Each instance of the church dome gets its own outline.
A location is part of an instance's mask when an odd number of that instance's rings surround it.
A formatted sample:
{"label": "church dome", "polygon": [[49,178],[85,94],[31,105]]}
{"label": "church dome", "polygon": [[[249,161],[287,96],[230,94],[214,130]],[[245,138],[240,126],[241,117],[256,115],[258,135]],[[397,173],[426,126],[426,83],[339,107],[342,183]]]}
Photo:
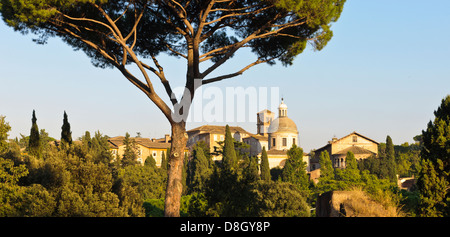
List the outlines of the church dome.
{"label": "church dome", "polygon": [[272,133],[270,134],[277,133],[282,133],[286,132],[298,134],[298,130],[296,125],[294,121],[291,119],[287,117],[278,117],[278,118],[272,121],[268,129],[268,133]]}
{"label": "church dome", "polygon": [[287,117],[287,106],[284,102],[284,100],[282,97],[281,103],[278,108],[279,108],[279,117],[271,122],[269,127],[268,129],[268,133],[287,133],[285,132],[298,134],[297,126],[296,125],[294,121]]}

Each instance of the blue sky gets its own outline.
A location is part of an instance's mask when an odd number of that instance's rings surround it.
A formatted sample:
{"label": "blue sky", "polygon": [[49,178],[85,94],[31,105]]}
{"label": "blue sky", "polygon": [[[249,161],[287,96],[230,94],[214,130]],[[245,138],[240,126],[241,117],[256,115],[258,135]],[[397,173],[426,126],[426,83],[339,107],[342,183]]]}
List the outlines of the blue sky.
{"label": "blue sky", "polygon": [[[300,144],[306,151],[323,146],[334,136],[341,137],[355,131],[383,143],[387,135],[391,136],[395,144],[412,141],[413,137],[421,133],[444,97],[450,93],[450,13],[450,1],[442,0],[421,1],[415,0],[347,0],[340,20],[333,25],[334,37],[322,51],[316,52],[309,48],[294,61],[294,65],[289,67],[261,65],[254,67],[239,77],[213,84],[218,87],[278,87],[288,106],[288,116],[297,123],[300,135]],[[98,130],[102,133],[111,136],[123,135],[128,131],[132,136],[139,132],[145,137],[161,137],[170,132],[170,126],[160,111],[136,88],[124,79],[117,70],[95,68],[84,53],[73,50],[58,39],[50,39],[47,45],[38,45],[32,42],[33,35],[23,35],[8,28],[1,20],[0,25],[0,112],[12,126],[10,137],[14,138],[20,134],[28,135],[31,127],[31,113],[35,108],[39,127],[46,130],[52,136],[59,140],[64,110],[68,113],[74,138],[78,138],[86,131],[94,132]],[[160,61],[173,86],[182,86],[185,72],[184,61],[162,56]],[[234,72],[242,65],[251,62],[253,56],[245,52],[239,54],[223,67],[220,72]],[[232,122],[233,127],[238,125],[255,134],[257,126],[252,122],[243,123]],[[203,123],[190,123],[187,128],[192,128]]]}

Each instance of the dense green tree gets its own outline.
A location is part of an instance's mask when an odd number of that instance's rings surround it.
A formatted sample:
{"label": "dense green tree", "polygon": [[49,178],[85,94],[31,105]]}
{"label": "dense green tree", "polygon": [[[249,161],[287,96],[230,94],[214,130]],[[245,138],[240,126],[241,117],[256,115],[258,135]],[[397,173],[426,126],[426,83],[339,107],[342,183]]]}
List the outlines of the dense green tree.
{"label": "dense green tree", "polygon": [[7,138],[8,140],[8,134],[11,130],[11,127],[8,122],[6,122],[5,118],[7,117],[0,115],[0,155],[5,152],[7,151],[8,147]]}
{"label": "dense green tree", "polygon": [[310,208],[307,203],[305,195],[299,190],[297,186],[289,183],[269,181],[260,181],[255,183],[251,193],[254,194],[254,199],[250,205],[253,212],[251,213],[253,216],[266,217],[310,217]]}
{"label": "dense green tree", "polygon": [[360,185],[361,180],[361,176],[360,171],[358,168],[356,159],[353,152],[349,151],[346,155],[345,162],[346,160],[346,167],[343,169],[337,169],[336,172],[336,180],[341,181],[340,183],[339,181],[340,187],[340,189],[347,189],[350,187],[354,187]]}
{"label": "dense green tree", "polygon": [[386,140],[386,144],[385,157],[382,161],[382,164],[387,172],[383,178],[387,178],[393,182],[396,182],[397,179],[396,174],[397,176],[395,157],[395,152],[393,142],[390,136],[387,136]]}
{"label": "dense green tree", "polygon": [[142,200],[153,199],[157,199],[164,198],[165,188],[165,177],[164,172],[159,169],[148,166],[144,166],[138,165],[136,166],[128,166],[119,170],[117,177],[119,182],[122,186],[127,185],[131,187],[135,187],[137,192],[139,193]]}
{"label": "dense green tree", "polygon": [[125,146],[124,153],[122,158],[121,163],[123,167],[136,165],[137,163],[137,149],[135,140],[132,138],[130,138],[130,134],[128,133],[127,132],[124,138],[123,143]]}
{"label": "dense green tree", "polygon": [[195,146],[193,152],[192,161],[191,159],[190,166],[190,173],[189,184],[188,184],[190,192],[200,192],[204,190],[204,186],[206,181],[209,177],[211,174],[212,170],[210,167],[209,161],[207,159],[204,153],[202,146]]}
{"label": "dense green tree", "polygon": [[420,199],[419,203],[418,210],[419,215],[427,217],[434,217],[446,215],[445,210],[447,206],[448,200],[446,200],[448,181],[440,174],[444,168],[443,163],[439,160],[435,161],[438,163],[438,167],[434,166],[433,162],[427,159],[423,159],[421,165],[421,169],[417,183],[418,188],[420,192]]}
{"label": "dense green tree", "polygon": [[94,135],[95,136],[90,139],[90,149],[89,153],[95,163],[99,163],[101,162],[105,164],[111,164],[114,158],[110,150],[110,146],[108,141],[108,137],[104,135],[102,135],[100,131],[96,131]]}
{"label": "dense green tree", "polygon": [[61,137],[61,143],[63,144],[71,145],[72,143],[72,134],[70,126],[70,124],[68,121],[68,117],[66,113],[66,111],[64,111],[64,115],[62,128]]}
{"label": "dense green tree", "polygon": [[[239,76],[253,66],[264,63],[273,64],[278,61],[285,65],[291,65],[295,57],[303,52],[309,42],[314,50],[322,50],[332,38],[331,24],[339,19],[345,0],[328,0],[294,1],[290,0],[204,1],[93,1],[78,0],[58,1],[51,0],[27,1],[1,0],[0,11],[5,22],[16,30],[26,33],[31,32],[39,35],[37,43],[44,43],[49,36],[59,37],[76,50],[82,50],[91,58],[94,65],[100,67],[113,67],[119,70],[127,79],[147,96],[164,114],[172,128],[172,150],[168,155],[169,165],[169,177],[165,202],[165,215],[170,216],[179,216],[181,192],[179,188],[182,179],[183,153],[187,140],[185,133],[189,108],[198,87],[197,80],[203,85]],[[163,67],[156,58],[162,52],[185,59],[186,73],[186,91],[180,100],[173,96],[172,88],[164,73]],[[211,77],[212,73],[235,55],[238,50],[248,48],[257,57],[234,72]],[[154,89],[151,73],[163,84],[171,104],[167,104]],[[129,67],[137,66],[139,70],[136,74]]]}
{"label": "dense green tree", "polygon": [[145,166],[149,166],[153,168],[156,168],[156,161],[153,157],[153,155],[148,156],[145,160],[144,166],[145,164]]}
{"label": "dense green tree", "polygon": [[260,180],[260,176],[258,166],[258,157],[251,157],[245,156],[244,159],[244,165],[242,173],[243,177],[241,178],[245,179],[243,181],[249,184],[257,181]]}
{"label": "dense green tree", "polygon": [[33,216],[37,217],[42,216],[51,216],[54,210],[55,205],[55,201],[51,194],[46,189],[40,185],[23,186],[19,185],[19,180],[30,173],[24,164],[16,166],[13,161],[6,159],[0,158],[0,217],[29,217]]}
{"label": "dense green tree", "polygon": [[418,185],[421,197],[421,214],[428,212],[432,215],[449,215],[449,198],[450,200],[448,189],[444,187],[450,183],[450,98],[450,94],[442,100],[441,104],[434,113],[435,116],[434,121],[429,122],[426,129],[422,131],[422,143],[423,147],[421,151],[421,156],[424,161],[423,162],[419,176]]}
{"label": "dense green tree", "polygon": [[319,157],[320,171],[320,179],[333,179],[334,177],[334,170],[328,151],[322,151]]}
{"label": "dense green tree", "polygon": [[168,166],[168,162],[166,158],[166,153],[163,151],[162,150],[161,157],[161,166],[160,166],[163,170],[167,170]]}
{"label": "dense green tree", "polygon": [[306,171],[306,164],[303,160],[303,152],[302,148],[298,147],[294,144],[287,152],[288,159],[287,159],[281,175],[282,181],[291,183],[297,186],[301,190],[308,190],[309,184],[309,180]]}
{"label": "dense green tree", "polygon": [[231,134],[230,129],[228,125],[226,125],[225,137],[223,150],[222,157],[222,162],[224,170],[229,170],[227,171],[235,172],[237,168],[238,162],[236,155],[236,152],[234,144],[234,139]]}
{"label": "dense green tree", "polygon": [[34,109],[33,111],[32,118],[32,126],[30,132],[28,148],[28,150],[30,154],[39,158],[41,157],[41,147],[39,131],[37,123],[37,120]]}
{"label": "dense green tree", "polygon": [[271,180],[270,168],[267,153],[265,147],[263,147],[261,155],[261,163],[260,167],[261,175],[261,180],[267,181]]}
{"label": "dense green tree", "polygon": [[442,100],[441,104],[438,108],[434,113],[435,117],[434,121],[430,121],[427,126],[426,130],[422,131],[423,147],[421,154],[421,158],[431,160],[436,167],[437,163],[437,160],[441,160],[443,164],[443,172],[441,174],[445,176],[448,182],[449,181],[448,177],[450,173],[450,94]]}

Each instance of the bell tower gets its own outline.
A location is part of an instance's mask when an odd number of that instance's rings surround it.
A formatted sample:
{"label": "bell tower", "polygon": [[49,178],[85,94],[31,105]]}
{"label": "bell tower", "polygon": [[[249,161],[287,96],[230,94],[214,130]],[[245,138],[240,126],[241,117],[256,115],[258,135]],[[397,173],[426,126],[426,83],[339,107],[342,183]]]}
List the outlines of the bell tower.
{"label": "bell tower", "polygon": [[274,118],[274,113],[269,110],[266,109],[258,113],[257,114],[257,134],[264,136],[268,136],[268,129],[270,125],[270,124]]}

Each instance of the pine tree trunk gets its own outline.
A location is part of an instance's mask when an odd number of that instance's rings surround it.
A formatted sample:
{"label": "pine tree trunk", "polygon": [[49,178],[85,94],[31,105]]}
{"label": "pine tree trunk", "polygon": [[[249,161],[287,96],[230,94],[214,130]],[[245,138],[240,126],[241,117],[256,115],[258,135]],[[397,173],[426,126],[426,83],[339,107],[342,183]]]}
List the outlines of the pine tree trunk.
{"label": "pine tree trunk", "polygon": [[178,123],[172,123],[172,135],[170,155],[168,157],[168,176],[165,200],[165,217],[180,217],[180,203],[183,186],[182,185],[182,176],[183,168],[184,152],[187,140],[187,136],[185,126],[185,122]]}

